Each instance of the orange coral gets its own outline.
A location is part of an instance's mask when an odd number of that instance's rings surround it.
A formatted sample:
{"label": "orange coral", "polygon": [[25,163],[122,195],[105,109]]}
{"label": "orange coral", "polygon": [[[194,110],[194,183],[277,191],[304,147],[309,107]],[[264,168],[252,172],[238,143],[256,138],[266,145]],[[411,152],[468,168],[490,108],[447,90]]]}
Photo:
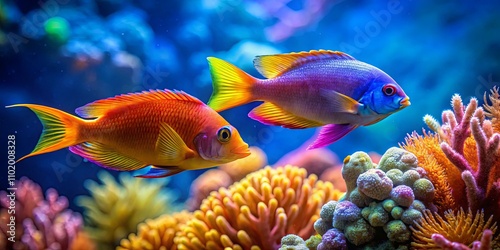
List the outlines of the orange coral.
{"label": "orange coral", "polygon": [[181,226],[192,217],[192,214],[186,211],[182,211],[171,215],[164,215],[154,219],[149,219],[138,225],[138,234],[130,234],[128,239],[121,239],[121,245],[116,250],[126,250],[130,249],[137,250],[177,250],[177,247],[174,243],[174,238],[176,234],[180,229]]}
{"label": "orange coral", "polygon": [[441,149],[439,142],[438,135],[431,134],[424,131],[423,136],[419,135],[415,132],[410,136],[405,139],[405,143],[402,147],[416,156],[420,165],[427,171],[427,175],[435,187],[435,197],[433,202],[440,212],[446,211],[447,209],[456,207],[456,200],[459,204],[463,199],[465,202],[465,197],[461,194],[459,192],[453,193],[451,183],[453,183],[453,189],[458,190],[462,190],[466,187],[461,178],[460,172],[448,159]]}
{"label": "orange coral", "polygon": [[307,175],[307,170],[297,167],[287,166],[274,169],[268,167],[248,175],[242,180],[227,188],[221,188],[216,192],[212,192],[210,196],[204,200],[199,210],[194,212],[194,218],[188,221],[182,231],[178,233],[174,241],[179,249],[277,249],[283,236],[293,233],[305,238],[314,234],[313,224],[319,216],[319,212],[323,203],[332,200],[338,200],[342,193],[334,189],[332,183],[317,181],[317,175]]}
{"label": "orange coral", "polygon": [[[467,215],[462,208],[456,214],[451,210],[444,213],[444,219],[438,214],[433,213],[428,210],[424,211],[424,216],[411,227],[413,238],[411,245],[413,248],[420,249],[440,249],[436,243],[432,238],[434,234],[438,234],[450,241],[464,244],[472,247],[473,242],[481,240],[481,236],[486,229],[491,230],[493,235],[495,234],[497,227],[497,223],[493,221],[493,216],[490,216],[486,222],[484,219],[484,213],[483,211],[475,213],[475,217],[469,208]],[[492,244],[494,246],[500,247],[500,236],[493,239]]]}

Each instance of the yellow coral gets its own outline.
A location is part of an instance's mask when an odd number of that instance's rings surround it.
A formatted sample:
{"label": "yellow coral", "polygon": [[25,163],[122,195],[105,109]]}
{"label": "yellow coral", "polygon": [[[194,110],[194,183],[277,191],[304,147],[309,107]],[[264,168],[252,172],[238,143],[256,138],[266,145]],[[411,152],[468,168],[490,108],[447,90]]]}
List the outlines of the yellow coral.
{"label": "yellow coral", "polygon": [[204,200],[199,210],[194,212],[194,218],[188,221],[182,231],[178,233],[174,241],[179,249],[277,249],[283,236],[293,233],[305,238],[314,234],[313,224],[318,217],[322,205],[327,201],[339,199],[343,193],[334,189],[332,183],[319,181],[316,175],[307,175],[307,170],[297,167],[287,166],[274,169],[269,167],[248,175],[241,181],[234,184],[227,189],[222,187],[216,192],[212,192],[210,196]]}
{"label": "yellow coral", "polygon": [[486,92],[484,95],[484,102],[485,104],[483,105],[486,111],[485,115],[491,118],[493,130],[498,133],[500,133],[500,98],[499,87],[493,87],[492,91],[491,89],[491,94],[488,96],[491,103],[491,105],[488,104],[488,99],[487,101]]}
{"label": "yellow coral", "polygon": [[[484,230],[486,229],[490,229],[494,236],[497,228],[497,223],[493,221],[493,216],[490,216],[486,222],[484,219],[484,213],[483,211],[475,213],[475,217],[469,209],[467,215],[462,208],[456,214],[451,210],[445,212],[444,219],[439,215],[428,210],[424,211],[424,216],[411,227],[413,240],[411,244],[412,248],[419,249],[440,249],[430,237],[434,234],[439,234],[451,241],[461,243],[470,247],[474,241],[480,241]],[[499,248],[500,236],[498,236],[491,242],[496,250],[495,245]]]}
{"label": "yellow coral", "polygon": [[120,246],[116,249],[118,250],[167,250],[177,250],[177,248],[174,244],[174,239],[175,235],[179,230],[182,225],[192,217],[192,214],[186,211],[184,211],[170,215],[163,215],[155,219],[149,219],[142,223],[138,227],[138,233],[129,235],[128,239],[123,239]]}
{"label": "yellow coral", "polygon": [[128,173],[121,173],[119,178],[121,182],[116,182],[112,175],[102,170],[98,175],[103,184],[100,185],[93,181],[87,181],[85,185],[92,195],[91,197],[85,196],[77,198],[77,204],[85,209],[84,212],[86,223],[86,230],[91,238],[97,243],[100,249],[111,249],[118,245],[120,240],[135,231],[137,225],[146,219],[156,217],[162,214],[176,210],[178,205],[174,205],[174,196],[162,189],[168,179],[152,180],[148,179],[134,178]]}

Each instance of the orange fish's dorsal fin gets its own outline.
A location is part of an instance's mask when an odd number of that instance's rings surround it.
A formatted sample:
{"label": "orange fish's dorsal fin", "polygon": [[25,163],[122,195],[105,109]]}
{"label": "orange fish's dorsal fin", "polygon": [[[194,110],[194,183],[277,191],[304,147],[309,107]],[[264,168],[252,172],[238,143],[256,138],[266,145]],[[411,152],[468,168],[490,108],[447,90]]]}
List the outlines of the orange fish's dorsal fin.
{"label": "orange fish's dorsal fin", "polygon": [[254,60],[254,65],[258,72],[267,78],[274,78],[295,67],[302,64],[313,61],[329,59],[350,60],[356,60],[353,57],[345,53],[339,51],[323,50],[312,50],[308,52],[302,52],[285,54],[269,55],[257,56]]}
{"label": "orange fish's dorsal fin", "polygon": [[270,102],[265,102],[259,106],[255,108],[249,113],[249,117],[258,121],[265,124],[272,125],[282,126],[286,128],[291,128],[295,129],[315,127],[325,125],[319,122],[309,120],[295,115],[282,109],[274,104]]}
{"label": "orange fish's dorsal fin", "polygon": [[177,132],[171,127],[165,123],[160,123],[160,130],[158,138],[156,144],[156,150],[159,151],[160,159],[162,161],[166,164],[176,164],[186,159],[194,157],[195,155],[194,151],[189,148]]}
{"label": "orange fish's dorsal fin", "polygon": [[70,151],[102,167],[111,169],[119,171],[131,171],[143,168],[148,165],[138,160],[122,154],[110,148],[103,144],[96,142],[85,142],[80,144],[69,147]]}
{"label": "orange fish's dorsal fin", "polygon": [[76,109],[77,114],[84,118],[94,118],[99,117],[103,115],[108,111],[113,109],[119,106],[123,106],[129,104],[135,104],[139,102],[153,101],[162,100],[175,100],[193,102],[203,104],[200,100],[182,91],[172,90],[152,90],[135,93],[124,94],[109,98],[96,101]]}

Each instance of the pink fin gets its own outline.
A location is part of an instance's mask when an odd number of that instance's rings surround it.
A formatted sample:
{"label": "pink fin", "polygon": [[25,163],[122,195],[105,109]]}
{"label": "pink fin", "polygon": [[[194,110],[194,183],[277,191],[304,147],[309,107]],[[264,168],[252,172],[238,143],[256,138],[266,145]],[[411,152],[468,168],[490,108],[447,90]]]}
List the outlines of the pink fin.
{"label": "pink fin", "polygon": [[320,133],[314,142],[308,146],[308,150],[317,148],[324,147],[337,141],[350,132],[356,128],[357,128],[357,125],[347,124],[330,124],[325,126],[321,129]]}
{"label": "pink fin", "polygon": [[139,175],[135,175],[135,177],[144,178],[161,178],[171,176],[179,173],[184,171],[185,170],[174,166],[164,167],[159,167],[151,166],[147,173]]}
{"label": "pink fin", "polygon": [[110,110],[120,106],[124,106],[137,103],[150,101],[167,100],[175,100],[193,102],[205,105],[201,101],[194,97],[182,91],[173,90],[173,91],[165,89],[166,90],[153,90],[140,92],[120,95],[113,97],[96,101],[88,104],[84,106],[77,108],[75,112],[79,115],[84,118],[94,118],[99,117],[103,115]]}

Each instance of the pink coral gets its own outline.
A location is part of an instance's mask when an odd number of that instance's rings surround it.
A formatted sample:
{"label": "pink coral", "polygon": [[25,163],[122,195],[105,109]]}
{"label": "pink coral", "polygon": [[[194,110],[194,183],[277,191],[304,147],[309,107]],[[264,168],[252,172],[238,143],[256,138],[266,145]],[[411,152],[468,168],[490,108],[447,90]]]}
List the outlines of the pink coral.
{"label": "pink coral", "polygon": [[[82,230],[83,223],[80,215],[67,209],[68,205],[68,201],[64,196],[59,196],[56,190],[52,189],[47,190],[45,201],[40,186],[26,178],[21,178],[21,180],[16,182],[16,200],[15,204],[16,208],[16,234],[15,243],[8,241],[6,245],[4,240],[0,240],[0,246],[7,249],[95,249],[93,243],[89,241],[75,241],[86,237]],[[7,224],[5,215],[9,201],[4,199],[7,195],[2,193],[2,205],[1,218],[2,232],[1,237],[4,238],[7,232],[3,226]]]}

